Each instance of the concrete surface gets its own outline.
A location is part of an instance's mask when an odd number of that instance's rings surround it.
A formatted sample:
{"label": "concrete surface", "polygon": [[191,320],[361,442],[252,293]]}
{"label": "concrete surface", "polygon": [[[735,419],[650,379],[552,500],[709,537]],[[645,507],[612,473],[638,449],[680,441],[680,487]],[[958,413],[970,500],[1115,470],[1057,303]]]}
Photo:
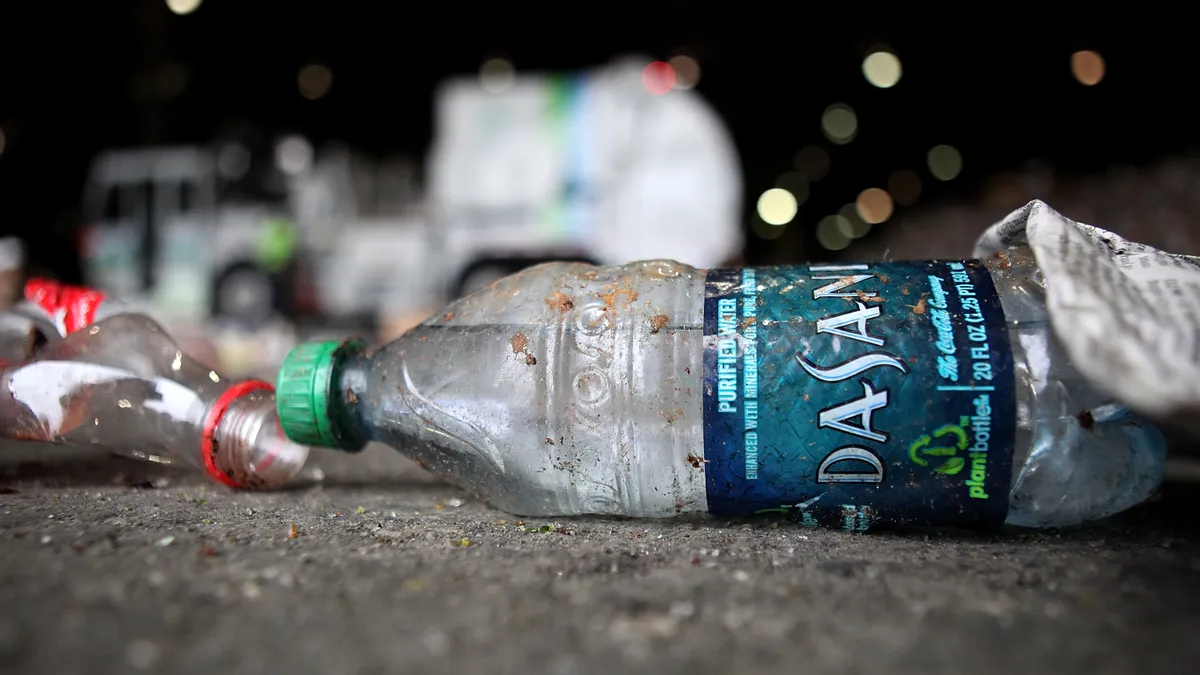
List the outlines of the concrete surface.
{"label": "concrete surface", "polygon": [[1200,650],[1200,535],[1191,518],[1200,506],[1200,485],[1170,482],[1162,499],[1104,525],[1066,533],[1011,533],[983,536],[959,532],[853,535],[762,521],[729,522],[540,521],[520,523],[434,481],[389,450],[372,448],[356,462],[331,453],[320,456],[326,476],[321,484],[273,494],[235,494],[153,465],[52,448],[7,446],[0,450],[0,671],[67,674],[145,672],[214,675],[241,673],[758,673],[1034,673],[1191,673]]}

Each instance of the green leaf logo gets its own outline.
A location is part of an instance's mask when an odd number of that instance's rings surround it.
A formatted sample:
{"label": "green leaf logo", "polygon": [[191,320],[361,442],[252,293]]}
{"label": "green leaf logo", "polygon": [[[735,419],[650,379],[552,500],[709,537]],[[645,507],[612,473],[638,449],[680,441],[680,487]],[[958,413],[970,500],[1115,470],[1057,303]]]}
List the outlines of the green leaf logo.
{"label": "green leaf logo", "polygon": [[942,465],[935,469],[936,472],[945,475],[953,475],[959,473],[965,466],[965,459],[961,457],[951,457]]}

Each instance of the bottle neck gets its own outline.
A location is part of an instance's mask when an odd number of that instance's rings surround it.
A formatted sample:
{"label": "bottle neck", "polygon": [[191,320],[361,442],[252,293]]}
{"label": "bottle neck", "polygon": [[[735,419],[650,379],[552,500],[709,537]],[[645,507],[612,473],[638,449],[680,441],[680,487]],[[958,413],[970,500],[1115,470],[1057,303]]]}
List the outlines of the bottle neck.
{"label": "bottle neck", "polygon": [[[227,402],[219,399],[213,410],[211,442],[205,436],[202,459],[205,467],[214,478],[231,487],[278,487],[290,481],[303,467],[310,449],[288,440],[281,428],[277,417],[274,394],[268,386],[251,389],[247,388]],[[229,391],[238,392],[236,387]]]}
{"label": "bottle neck", "polygon": [[370,402],[369,382],[371,358],[362,350],[348,350],[339,360],[331,378],[329,397],[329,414],[333,432],[339,443],[339,448],[348,452],[359,452],[367,442],[374,439],[374,431],[369,412]]}

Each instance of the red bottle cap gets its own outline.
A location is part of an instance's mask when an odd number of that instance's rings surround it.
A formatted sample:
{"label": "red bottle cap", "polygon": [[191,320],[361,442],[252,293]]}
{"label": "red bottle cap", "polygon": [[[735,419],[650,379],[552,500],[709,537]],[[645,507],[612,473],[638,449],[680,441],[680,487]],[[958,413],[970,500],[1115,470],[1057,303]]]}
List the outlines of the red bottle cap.
{"label": "red bottle cap", "polygon": [[215,442],[214,435],[221,419],[232,402],[245,395],[255,391],[265,391],[274,392],[274,387],[268,383],[260,380],[248,380],[233,385],[221,394],[208,411],[202,428],[201,451],[205,470],[214,479],[230,488],[243,489],[246,485],[218,468],[216,458],[218,449]]}

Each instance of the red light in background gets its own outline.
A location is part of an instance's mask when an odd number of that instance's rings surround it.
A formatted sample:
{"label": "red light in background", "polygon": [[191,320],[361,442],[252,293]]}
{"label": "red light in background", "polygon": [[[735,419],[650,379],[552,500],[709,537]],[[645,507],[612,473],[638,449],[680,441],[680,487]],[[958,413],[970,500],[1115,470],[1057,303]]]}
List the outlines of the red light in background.
{"label": "red light in background", "polygon": [[642,74],[643,87],[651,94],[662,95],[669,93],[674,87],[676,83],[676,74],[674,69],[670,64],[660,61],[655,61],[646,66]]}

